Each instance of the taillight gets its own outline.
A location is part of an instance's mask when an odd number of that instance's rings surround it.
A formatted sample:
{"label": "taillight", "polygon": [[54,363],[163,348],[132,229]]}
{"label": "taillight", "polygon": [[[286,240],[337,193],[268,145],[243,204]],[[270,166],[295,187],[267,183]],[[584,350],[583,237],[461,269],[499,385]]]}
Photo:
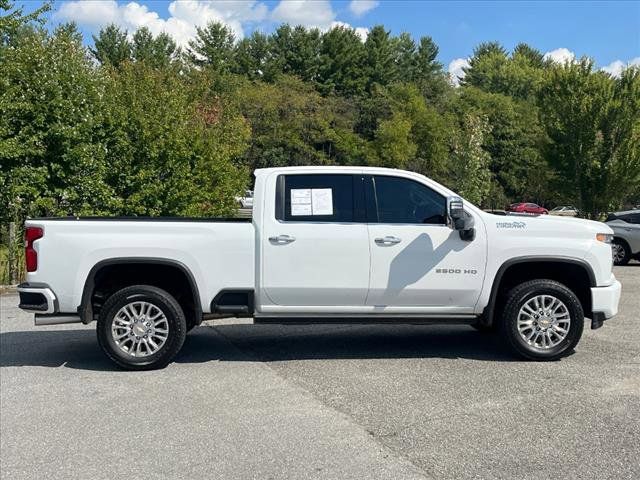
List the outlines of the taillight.
{"label": "taillight", "polygon": [[35,240],[42,238],[44,234],[42,228],[36,227],[26,227],[25,232],[25,253],[26,267],[28,272],[33,272],[37,270],[38,259],[37,258],[37,253],[33,246]]}

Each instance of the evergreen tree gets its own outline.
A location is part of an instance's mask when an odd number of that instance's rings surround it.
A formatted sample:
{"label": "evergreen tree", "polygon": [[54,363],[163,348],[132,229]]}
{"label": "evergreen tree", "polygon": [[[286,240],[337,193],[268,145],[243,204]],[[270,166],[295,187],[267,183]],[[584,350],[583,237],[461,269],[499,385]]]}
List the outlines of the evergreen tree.
{"label": "evergreen tree", "polygon": [[189,42],[188,58],[192,64],[198,67],[208,67],[219,72],[229,72],[233,67],[233,58],[235,37],[231,30],[225,25],[219,22],[210,22],[204,28],[200,27],[196,27],[196,38]]}
{"label": "evergreen tree", "polygon": [[367,90],[374,84],[386,85],[394,81],[397,77],[396,65],[394,61],[394,44],[391,39],[389,33],[380,25],[375,25],[369,33],[365,42],[364,46],[366,57],[365,71],[367,78]]}
{"label": "evergreen tree", "polygon": [[363,92],[367,83],[364,60],[365,50],[360,38],[353,29],[338,26],[323,34],[318,69],[318,88],[324,94],[336,92],[347,95],[357,95]]}
{"label": "evergreen tree", "polygon": [[131,46],[127,38],[127,32],[122,30],[113,23],[100,30],[98,36],[93,35],[94,45],[91,52],[98,62],[104,65],[110,65],[117,67],[123,62],[131,59]]}

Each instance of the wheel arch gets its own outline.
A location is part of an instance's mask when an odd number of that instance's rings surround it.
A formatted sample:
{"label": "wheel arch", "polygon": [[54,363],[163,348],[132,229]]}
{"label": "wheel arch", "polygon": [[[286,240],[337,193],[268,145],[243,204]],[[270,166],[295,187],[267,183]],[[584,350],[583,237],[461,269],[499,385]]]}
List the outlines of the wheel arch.
{"label": "wheel arch", "polygon": [[[80,306],[78,306],[78,311],[83,323],[87,324],[94,320],[94,312],[92,299],[96,286],[96,279],[102,271],[110,267],[139,265],[144,266],[158,266],[168,268],[179,271],[187,283],[190,291],[194,317],[197,325],[201,322],[203,313],[197,283],[193,274],[189,268],[180,261],[171,259],[151,257],[119,257],[115,258],[105,259],[98,262],[91,268],[86,278],[84,283]],[[152,286],[155,282],[149,282]]]}
{"label": "wheel arch", "polygon": [[[547,278],[560,281],[575,292],[582,305],[585,315],[592,316],[591,303],[591,295],[590,288],[597,286],[595,273],[586,260],[572,257],[552,256],[524,256],[510,259],[504,262],[499,268],[494,278],[488,303],[483,312],[481,323],[488,326],[492,325],[500,306],[500,296],[505,290],[502,283],[512,278],[518,278],[521,282],[536,278]],[[569,282],[565,280],[571,279],[570,272],[582,272],[580,276]],[[557,270],[559,266],[566,269]],[[543,277],[538,275],[545,273]],[[565,267],[570,267],[569,271]]]}

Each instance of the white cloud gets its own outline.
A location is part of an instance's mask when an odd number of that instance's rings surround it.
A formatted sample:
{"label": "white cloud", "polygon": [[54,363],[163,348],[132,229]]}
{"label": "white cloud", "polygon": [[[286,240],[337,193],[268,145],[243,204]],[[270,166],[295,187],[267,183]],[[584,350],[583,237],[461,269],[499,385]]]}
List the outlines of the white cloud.
{"label": "white cloud", "polygon": [[601,70],[606,72],[615,77],[620,77],[623,71],[627,68],[634,66],[640,67],[640,57],[636,57],[625,63],[621,60],[617,60],[604,67],[601,68]]}
{"label": "white cloud", "polygon": [[571,51],[566,48],[559,48],[548,52],[544,54],[543,59],[552,61],[559,64],[572,63],[575,59],[575,53]]}
{"label": "white cloud", "polygon": [[316,27],[325,30],[330,28],[335,19],[335,14],[328,0],[281,0],[272,12],[272,19],[279,22],[288,23],[292,25],[302,25],[306,27]]}
{"label": "white cloud", "polygon": [[177,0],[170,3],[168,8],[170,17],[166,19],[161,18],[157,12],[150,10],[147,6],[132,2],[120,4],[113,0],[93,1],[89,2],[76,0],[63,2],[55,14],[56,19],[76,22],[81,25],[97,29],[110,23],[114,23],[132,32],[145,25],[155,35],[164,32],[170,34],[180,46],[184,46],[196,35],[196,26],[203,26],[212,21],[218,21],[225,24],[241,39],[244,35],[243,23],[256,22],[266,18],[268,11],[267,6],[254,0],[216,1],[188,0]]}
{"label": "white cloud", "polygon": [[352,0],[349,5],[349,9],[355,16],[359,17],[365,14],[379,5],[379,0]]}
{"label": "white cloud", "polygon": [[449,63],[448,70],[452,84],[456,86],[459,86],[461,80],[465,77],[465,73],[463,69],[470,66],[468,58],[458,58],[453,60]]}
{"label": "white cloud", "polygon": [[114,0],[86,1],[80,0],[63,1],[54,15],[56,20],[73,21],[83,26],[95,31],[113,22],[131,34],[141,27],[146,27],[155,35],[164,32],[172,36],[179,46],[185,47],[196,34],[196,27],[201,27],[212,21],[217,21],[225,24],[233,31],[237,38],[243,38],[246,24],[272,20],[326,31],[336,26],[353,28],[363,41],[366,40],[369,30],[363,27],[352,27],[348,23],[336,21],[336,15],[329,0],[281,0],[271,13],[266,5],[256,0],[174,0],[168,6],[169,17],[165,19],[145,5],[132,1],[120,3]]}

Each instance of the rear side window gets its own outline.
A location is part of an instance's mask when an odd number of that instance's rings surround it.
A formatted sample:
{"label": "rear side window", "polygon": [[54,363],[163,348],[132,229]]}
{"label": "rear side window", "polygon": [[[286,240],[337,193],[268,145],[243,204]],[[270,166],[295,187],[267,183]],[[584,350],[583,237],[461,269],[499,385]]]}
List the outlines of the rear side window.
{"label": "rear side window", "polygon": [[306,175],[281,175],[278,179],[278,183],[276,191],[276,219],[289,221],[324,222],[351,222],[358,221],[358,211],[363,210],[363,206],[359,206],[354,190],[354,181],[362,181],[352,175],[336,174],[310,174]]}
{"label": "rear side window", "polygon": [[640,224],[640,214],[632,214],[627,217],[627,222],[629,223],[636,224]]}
{"label": "rear side window", "polygon": [[387,223],[430,224],[445,224],[446,218],[446,198],[423,184],[405,178],[386,176],[374,176],[374,188],[377,207],[378,223]]}

